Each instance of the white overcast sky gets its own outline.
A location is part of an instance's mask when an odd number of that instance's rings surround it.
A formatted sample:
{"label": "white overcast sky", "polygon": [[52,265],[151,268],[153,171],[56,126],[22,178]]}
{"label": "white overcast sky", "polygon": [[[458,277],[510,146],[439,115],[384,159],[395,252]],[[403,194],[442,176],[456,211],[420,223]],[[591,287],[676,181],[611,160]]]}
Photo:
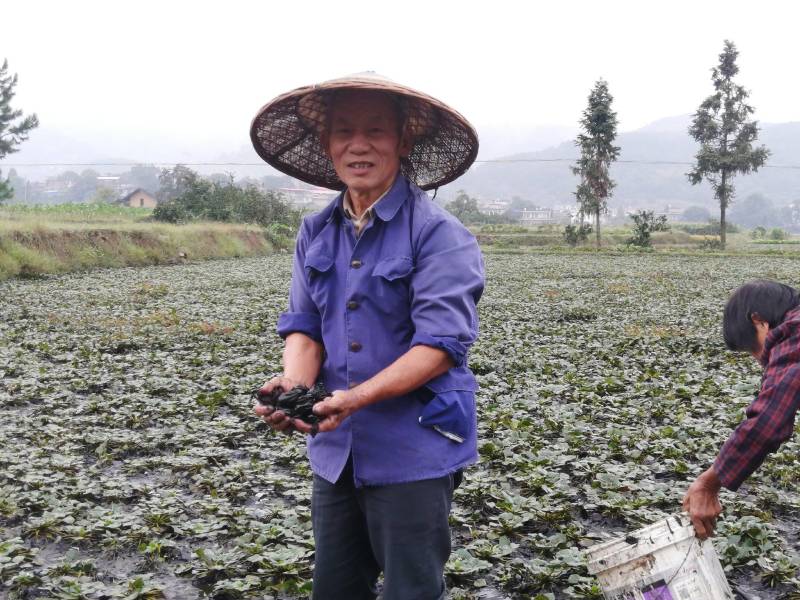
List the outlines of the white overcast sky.
{"label": "white overcast sky", "polygon": [[0,53],[19,76],[15,105],[39,115],[42,125],[72,134],[135,135],[190,142],[214,140],[248,142],[249,121],[259,107],[271,98],[294,87],[358,71],[373,70],[431,94],[453,105],[478,127],[514,130],[535,126],[575,126],[595,79],[608,79],[623,131],[635,129],[659,118],[693,112],[703,97],[711,93],[710,72],[727,37],[740,49],[740,81],[751,91],[758,118],[766,122],[800,121],[800,80],[798,76],[800,3],[768,1],[616,1],[612,0],[482,1],[401,0],[390,2],[286,0],[280,2],[141,0],[124,2],[5,0]]}

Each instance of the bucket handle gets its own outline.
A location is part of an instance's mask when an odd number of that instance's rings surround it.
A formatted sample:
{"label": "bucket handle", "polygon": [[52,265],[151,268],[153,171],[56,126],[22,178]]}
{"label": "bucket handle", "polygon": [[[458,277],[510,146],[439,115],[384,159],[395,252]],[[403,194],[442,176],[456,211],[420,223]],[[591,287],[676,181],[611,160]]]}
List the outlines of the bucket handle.
{"label": "bucket handle", "polygon": [[[694,540],[689,546],[683,559],[673,575],[665,582],[665,586],[653,600],[661,600],[665,590],[668,591],[669,586],[676,578],[687,561],[693,548]],[[667,518],[666,523],[670,533],[674,533],[671,527],[669,518]],[[687,513],[681,513],[675,517],[678,522],[681,523],[680,517]]]}

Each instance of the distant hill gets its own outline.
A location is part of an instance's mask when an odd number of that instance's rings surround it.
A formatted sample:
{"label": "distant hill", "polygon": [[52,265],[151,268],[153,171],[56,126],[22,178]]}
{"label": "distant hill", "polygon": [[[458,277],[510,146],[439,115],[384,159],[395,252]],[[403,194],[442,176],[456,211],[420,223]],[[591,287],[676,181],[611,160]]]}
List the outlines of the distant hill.
{"label": "distant hill", "polygon": [[[245,133],[223,141],[199,144],[176,138],[165,139],[159,134],[132,136],[115,135],[99,136],[95,134],[76,135],[43,126],[31,132],[30,139],[21,145],[19,152],[8,156],[0,165],[0,169],[7,173],[11,167],[8,163],[136,163],[144,164],[181,162],[186,163],[240,163],[191,167],[204,174],[232,172],[238,177],[261,177],[279,174],[257,155]],[[560,126],[518,127],[498,126],[480,128],[480,158],[490,158],[525,151],[538,151],[552,146],[575,135],[575,129]],[[89,166],[57,166],[16,167],[20,175],[33,181],[42,180],[69,170],[80,172]],[[94,169],[107,174],[121,173],[128,168],[99,164]]]}
{"label": "distant hill", "polygon": [[[105,174],[117,174],[129,170],[129,166],[112,166],[116,164],[148,164],[171,165],[177,163],[226,163],[233,162],[258,163],[256,167],[240,167],[224,165],[197,166],[192,168],[204,174],[234,172],[238,177],[275,175],[276,171],[263,162],[254,151],[246,138],[215,142],[211,141],[200,144],[177,138],[166,139],[158,134],[131,136],[100,136],[96,134],[74,135],[43,126],[33,131],[29,139],[20,146],[19,152],[7,156],[0,164],[4,176],[14,167],[22,177],[35,181],[40,181],[67,171],[79,172],[90,168]],[[53,163],[55,166],[13,167],[12,163]]]}
{"label": "distant hill", "polygon": [[[567,127],[513,127],[509,125],[479,128],[481,143],[479,160],[502,158],[508,162],[478,163],[460,179],[439,191],[438,199],[447,200],[461,188],[486,200],[509,199],[517,196],[544,206],[573,203],[576,180],[569,168],[578,155],[572,139],[576,131]],[[238,177],[277,175],[276,171],[261,161],[244,135],[221,141],[192,142],[143,133],[134,139],[129,136],[70,135],[44,126],[34,130],[19,152],[8,156],[0,165],[4,177],[11,168],[7,163],[138,163],[143,164],[181,162],[246,163],[253,166],[218,165],[192,168],[204,174],[231,172]],[[681,206],[697,204],[713,207],[712,194],[707,185],[691,186],[685,176],[689,165],[620,163],[613,166],[612,174],[618,184],[611,202],[612,206],[660,207],[666,204]],[[661,119],[637,130],[620,134],[621,161],[691,162],[698,145],[687,134],[690,116],[684,115]],[[761,193],[780,206],[800,199],[800,169],[763,168],[759,173],[735,179],[737,198],[743,198],[752,193]],[[800,165],[800,123],[761,124],[761,140],[774,152],[768,163],[774,165]],[[80,172],[89,167],[78,166],[17,167],[18,175],[33,180],[42,180],[68,170]],[[123,173],[128,167],[93,166],[102,174]],[[523,162],[532,159],[551,162]]]}
{"label": "distant hill", "polygon": [[523,127],[510,123],[502,125],[478,127],[479,141],[480,142],[478,160],[489,159],[521,153],[539,151],[549,148],[575,136],[577,132],[577,127],[551,126]]}
{"label": "distant hill", "polygon": [[[30,132],[30,139],[21,145],[18,152],[6,156],[0,164],[4,177],[8,175],[9,170],[14,169],[22,176],[31,180],[42,180],[69,170],[79,172],[90,167],[76,166],[60,166],[64,163],[83,163],[98,162],[100,154],[91,142],[45,127],[40,127]],[[6,166],[7,163],[60,163],[59,165],[49,166],[25,167]],[[118,162],[106,157],[103,162]]]}
{"label": "distant hill", "polygon": [[[506,162],[483,163],[473,167],[465,176],[441,191],[447,197],[460,188],[485,199],[521,197],[544,206],[573,203],[577,180],[569,168],[578,155],[574,142],[570,140],[544,150],[510,155],[502,158]],[[612,177],[617,181],[612,206],[648,206],[702,204],[713,205],[713,196],[708,185],[692,186],[685,177],[690,165],[648,164],[619,162],[612,167]],[[621,148],[620,161],[673,162],[690,163],[698,147],[687,132],[691,116],[686,115],[659,120],[638,130],[620,134],[616,142]],[[800,200],[800,168],[791,169],[763,168],[758,173],[735,178],[734,184],[739,198],[755,193],[761,193],[780,205]],[[760,141],[772,151],[769,165],[800,165],[800,123],[761,124]],[[531,159],[543,162],[524,162]]]}

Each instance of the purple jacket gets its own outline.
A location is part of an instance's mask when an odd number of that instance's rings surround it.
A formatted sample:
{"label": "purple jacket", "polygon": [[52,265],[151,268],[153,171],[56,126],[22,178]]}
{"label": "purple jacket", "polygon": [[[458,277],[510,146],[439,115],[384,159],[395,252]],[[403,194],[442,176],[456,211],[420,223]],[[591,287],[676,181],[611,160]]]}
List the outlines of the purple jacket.
{"label": "purple jacket", "polygon": [[457,219],[433,203],[423,191],[399,174],[391,189],[374,208],[374,217],[356,240],[352,224],[343,214],[341,193],[325,210],[305,218],[297,238],[288,310],[278,318],[278,333],[283,337],[298,331],[324,344],[325,356],[320,376],[329,390],[346,389],[372,377],[414,346],[420,344],[442,349],[452,357],[455,367],[410,394],[378,402],[351,415],[336,430],[308,438],[308,452],[313,472],[331,482],[336,482],[351,452],[356,486],[389,484],[437,478],[477,460],[475,394],[477,383],[466,363],[468,349],[477,337],[478,322],[476,306],[484,287],[483,259],[475,239]]}

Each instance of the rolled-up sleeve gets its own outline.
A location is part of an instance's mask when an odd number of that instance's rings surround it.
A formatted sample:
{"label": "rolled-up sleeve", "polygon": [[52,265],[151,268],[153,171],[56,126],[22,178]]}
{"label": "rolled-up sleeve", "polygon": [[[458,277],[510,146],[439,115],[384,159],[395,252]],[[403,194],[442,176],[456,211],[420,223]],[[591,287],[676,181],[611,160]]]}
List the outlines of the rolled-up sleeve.
{"label": "rolled-up sleeve", "polygon": [[477,241],[461,224],[446,219],[438,220],[433,219],[423,227],[420,236],[416,263],[411,283],[411,316],[415,330],[411,346],[424,345],[440,349],[448,353],[456,366],[462,366],[466,359],[468,350],[477,338],[478,330],[477,304],[483,292],[485,279],[483,259]]}
{"label": "rolled-up sleeve", "polygon": [[307,279],[304,271],[305,253],[308,246],[310,235],[305,221],[298,232],[295,248],[292,275],[289,298],[288,310],[279,316],[277,327],[278,334],[285,339],[290,333],[301,333],[318,342],[322,343],[321,320],[320,313],[309,292]]}

